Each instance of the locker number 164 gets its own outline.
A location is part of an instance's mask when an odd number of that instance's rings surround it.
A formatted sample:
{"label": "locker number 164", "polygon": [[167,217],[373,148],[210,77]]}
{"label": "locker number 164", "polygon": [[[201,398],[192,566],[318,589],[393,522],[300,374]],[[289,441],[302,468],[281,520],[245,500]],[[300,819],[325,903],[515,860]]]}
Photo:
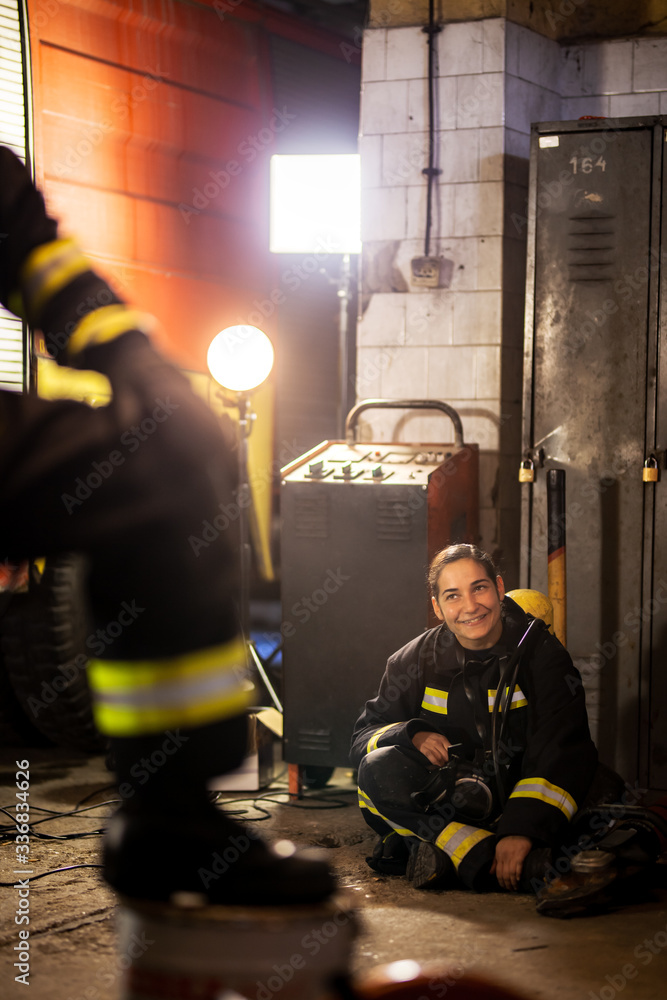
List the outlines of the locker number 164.
{"label": "locker number 164", "polygon": [[588,174],[595,169],[599,169],[604,172],[606,168],[606,160],[601,156],[596,159],[592,157],[577,157],[576,155],[570,158],[569,163],[572,164],[573,174],[581,173]]}

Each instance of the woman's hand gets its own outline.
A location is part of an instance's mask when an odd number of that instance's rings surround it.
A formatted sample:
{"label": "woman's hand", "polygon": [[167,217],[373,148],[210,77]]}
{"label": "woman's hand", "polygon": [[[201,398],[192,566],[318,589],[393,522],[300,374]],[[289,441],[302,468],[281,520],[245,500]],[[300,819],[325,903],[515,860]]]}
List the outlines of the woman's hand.
{"label": "woman's hand", "polygon": [[443,735],[439,733],[428,731],[419,731],[412,738],[412,742],[419,751],[426,756],[431,763],[442,767],[448,760],[448,749],[451,744],[449,740]]}
{"label": "woman's hand", "polygon": [[526,837],[515,835],[510,835],[499,840],[496,847],[494,860],[490,871],[491,875],[495,875],[502,888],[512,891],[517,891],[524,861],[532,847],[532,841]]}

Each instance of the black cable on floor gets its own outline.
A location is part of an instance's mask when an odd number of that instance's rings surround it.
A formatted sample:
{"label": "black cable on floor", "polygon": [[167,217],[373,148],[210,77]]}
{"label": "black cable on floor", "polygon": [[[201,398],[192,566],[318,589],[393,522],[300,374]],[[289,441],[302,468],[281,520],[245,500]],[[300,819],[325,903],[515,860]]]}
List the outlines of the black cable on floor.
{"label": "black cable on floor", "polygon": [[[116,804],[120,800],[108,800],[89,806],[77,807],[73,810],[57,812],[32,805],[30,811],[36,810],[49,812],[49,815],[27,823],[31,836],[37,839],[54,839],[63,840],[84,839],[88,837],[101,835],[105,832],[104,828],[68,834],[54,835],[34,828],[39,825],[58,819],[76,817],[80,814],[105,806]],[[0,807],[0,811],[6,815],[12,820],[11,824],[0,825],[0,837],[4,838],[5,843],[13,841],[18,833],[17,824],[23,822],[21,815],[15,816],[5,807]]]}
{"label": "black cable on floor", "polygon": [[[77,802],[75,808],[79,808],[89,799],[98,794],[111,790],[117,791],[118,786],[114,782],[90,793]],[[117,802],[121,802],[121,799],[114,799],[108,801]]]}
{"label": "black cable on floor", "polygon": [[[225,793],[219,792],[217,798],[213,800],[226,814],[245,817],[247,822],[261,822],[271,818],[273,814],[258,804],[264,801],[291,808],[320,811],[349,807],[352,803],[324,795],[307,795],[307,803],[300,799],[296,801],[279,801],[276,796],[290,796],[288,791],[274,790],[258,795],[220,801],[220,796]],[[331,789],[332,793],[341,794],[356,792],[356,789]],[[250,808],[240,809],[235,808],[238,803],[251,802]],[[253,808],[264,815],[248,817],[248,812]],[[322,803],[318,805],[312,804],[316,802]]]}
{"label": "black cable on floor", "polygon": [[[50,870],[37,875],[29,876],[28,881],[31,882],[50,875],[72,870],[84,868],[95,868],[99,869],[104,867],[100,864],[89,863],[91,864],[81,864],[63,867],[62,868]],[[15,882],[0,882],[0,887],[14,887],[16,883],[16,879]]]}

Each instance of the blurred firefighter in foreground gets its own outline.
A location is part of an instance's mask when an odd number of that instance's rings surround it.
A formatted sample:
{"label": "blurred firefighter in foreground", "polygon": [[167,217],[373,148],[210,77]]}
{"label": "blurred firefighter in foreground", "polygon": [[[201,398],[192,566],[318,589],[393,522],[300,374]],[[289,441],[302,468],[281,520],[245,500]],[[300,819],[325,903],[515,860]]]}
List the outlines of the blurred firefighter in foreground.
{"label": "blurred firefighter in foreground", "polygon": [[[186,378],[152,348],[148,339],[152,318],[129,308],[94,270],[72,239],[62,239],[26,169],[8,148],[0,148],[0,301],[44,334],[47,347],[58,363],[103,373],[112,384],[112,403],[96,409],[71,401],[45,401],[36,396],[0,391],[0,556],[14,560],[71,551],[85,553],[90,563],[88,594],[94,629],[118,620],[125,626],[88,667],[96,721],[110,742],[123,803],[111,821],[104,848],[105,875],[112,886],[131,897],[166,900],[179,891],[199,893],[216,903],[273,904],[313,902],[327,897],[336,888],[326,863],[297,856],[284,842],[277,853],[218,810],[208,801],[207,780],[240,765],[246,746],[244,659],[234,602],[238,582],[231,548],[223,534],[195,554],[189,540],[231,500],[236,465],[213,414],[191,390]],[[87,492],[76,488],[81,479],[98,484]]]}

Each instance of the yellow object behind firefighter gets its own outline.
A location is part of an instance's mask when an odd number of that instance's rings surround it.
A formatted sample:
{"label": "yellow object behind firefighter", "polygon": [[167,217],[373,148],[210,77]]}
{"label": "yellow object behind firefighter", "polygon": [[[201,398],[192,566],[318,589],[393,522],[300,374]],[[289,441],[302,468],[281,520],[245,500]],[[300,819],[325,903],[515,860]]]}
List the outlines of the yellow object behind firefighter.
{"label": "yellow object behind firefighter", "polygon": [[544,593],[531,589],[516,589],[506,594],[519,605],[525,612],[543,620],[549,627],[550,630],[553,634],[553,629],[554,611],[552,602]]}
{"label": "yellow object behind firefighter", "polygon": [[[272,379],[270,378],[252,392],[252,408],[256,416],[248,442],[248,474],[253,501],[249,513],[249,531],[258,572],[263,579],[272,581],[275,577],[271,549],[271,538],[273,483],[278,466],[273,457],[275,392]],[[188,372],[193,389],[205,399],[214,411],[221,416],[225,415],[238,424],[238,410],[233,407],[225,407],[223,401],[224,392],[210,375]]]}

